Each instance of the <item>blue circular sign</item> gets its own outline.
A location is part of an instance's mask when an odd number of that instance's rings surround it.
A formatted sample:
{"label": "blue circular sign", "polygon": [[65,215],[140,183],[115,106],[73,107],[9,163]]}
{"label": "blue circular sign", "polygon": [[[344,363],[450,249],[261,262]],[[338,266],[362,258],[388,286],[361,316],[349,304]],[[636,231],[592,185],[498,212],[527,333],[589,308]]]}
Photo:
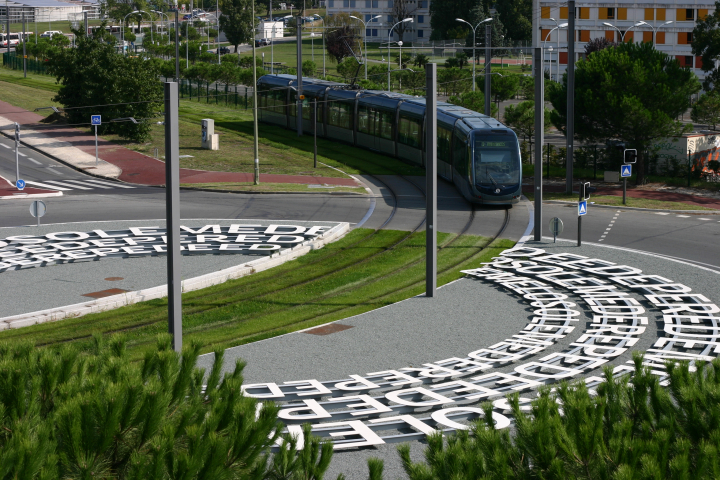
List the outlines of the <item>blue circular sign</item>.
{"label": "blue circular sign", "polygon": [[23,190],[25,188],[26,184],[25,180],[19,179],[16,181],[16,186],[19,190]]}

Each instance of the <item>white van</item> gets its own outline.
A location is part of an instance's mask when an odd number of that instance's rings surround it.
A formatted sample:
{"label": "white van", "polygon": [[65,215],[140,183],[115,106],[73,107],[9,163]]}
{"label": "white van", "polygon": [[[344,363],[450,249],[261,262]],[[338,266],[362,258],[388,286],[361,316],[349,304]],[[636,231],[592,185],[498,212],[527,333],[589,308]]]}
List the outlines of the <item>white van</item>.
{"label": "white van", "polygon": [[42,38],[50,38],[54,35],[57,34],[61,34],[62,36],[63,32],[61,31],[45,31],[39,36]]}

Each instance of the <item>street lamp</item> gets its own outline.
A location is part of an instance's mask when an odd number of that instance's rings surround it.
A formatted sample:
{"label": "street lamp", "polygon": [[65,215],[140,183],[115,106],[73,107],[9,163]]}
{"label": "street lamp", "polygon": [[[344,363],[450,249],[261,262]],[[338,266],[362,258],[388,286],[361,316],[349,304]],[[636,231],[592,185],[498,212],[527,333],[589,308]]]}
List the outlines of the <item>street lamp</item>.
{"label": "street lamp", "polygon": [[124,27],[125,21],[129,15],[131,15],[139,13],[139,11],[137,10],[131,12],[124,16],[123,23],[121,35],[121,39],[123,43],[123,48],[125,51],[125,44],[124,35],[125,25]]}
{"label": "street lamp", "polygon": [[414,22],[412,17],[408,17],[398,22],[390,28],[388,35],[388,70],[387,75],[388,87],[388,91],[390,91],[391,87],[390,83],[391,79],[390,70],[390,43],[391,43],[390,39],[392,32],[394,28],[402,23],[410,22],[410,23]]}
{"label": "street lamp", "polygon": [[653,31],[653,44],[657,43],[656,42],[656,34],[658,29],[670,24],[674,22],[672,21],[667,21],[659,26],[655,27],[648,23],[644,21],[640,21],[637,25],[642,25],[649,26]]}
{"label": "street lamp", "polygon": [[[543,47],[545,47],[548,39],[554,30],[557,30],[568,27],[568,23],[564,23],[558,25],[554,28],[550,30],[550,31],[544,40],[544,44]],[[559,83],[559,55],[560,51],[559,42],[559,32],[558,30],[557,46],[557,58],[556,65],[557,73],[556,78]],[[552,17],[550,20],[556,21]],[[550,68],[552,66],[550,63]],[[550,59],[547,60],[550,61]]]}
{"label": "street lamp", "polygon": [[[124,17],[123,22],[124,23],[128,16],[131,15],[140,13],[140,14],[144,13],[148,15],[152,18],[152,16],[147,12],[143,10],[136,10],[132,12],[131,12]],[[124,28],[123,26],[122,34],[123,44],[123,49],[124,47]],[[152,28],[151,29],[151,42],[153,41],[153,37]]]}
{"label": "street lamp", "polygon": [[363,25],[364,31],[364,40],[363,45],[365,52],[365,78],[367,81],[367,64],[368,60],[367,53],[366,39],[367,35],[367,23],[371,22],[382,17],[382,15],[378,15],[371,18],[366,22],[355,16],[350,15],[350,18],[360,21]]}
{"label": "street lamp", "polygon": [[617,30],[619,34],[620,32],[621,38],[621,43],[624,43],[624,36],[633,28],[640,26],[646,22],[640,22],[635,24],[630,27],[624,32],[623,32],[617,27],[607,22],[603,22],[603,25],[608,26]]}
{"label": "street lamp", "polygon": [[470,23],[465,20],[456,17],[456,21],[468,24],[471,28],[473,32],[473,73],[472,75],[473,79],[472,81],[473,85],[473,93],[476,90],[475,79],[476,53],[475,51],[476,43],[476,30],[481,24],[494,20],[491,16],[480,22],[474,27]]}

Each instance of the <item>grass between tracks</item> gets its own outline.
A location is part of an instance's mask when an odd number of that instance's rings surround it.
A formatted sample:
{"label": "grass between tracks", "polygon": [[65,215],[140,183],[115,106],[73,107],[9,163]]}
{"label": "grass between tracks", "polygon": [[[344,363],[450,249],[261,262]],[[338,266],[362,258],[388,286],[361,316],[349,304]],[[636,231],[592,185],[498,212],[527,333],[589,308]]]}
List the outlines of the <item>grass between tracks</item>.
{"label": "grass between tracks", "polygon": [[[253,172],[254,167],[252,111],[184,99],[180,103],[180,120],[179,125],[180,155],[190,156],[181,159],[181,167],[195,169],[228,172]],[[337,168],[351,174],[378,174],[424,175],[424,170],[407,164],[396,159],[340,143],[318,138],[318,168],[313,168],[313,135],[296,136],[293,131],[261,123],[259,127],[259,148],[260,170],[262,174],[283,174],[348,178],[345,174],[322,164]],[[52,100],[59,88],[53,77],[28,74],[28,78],[23,78],[23,73],[0,67],[0,99],[13,105],[31,111],[35,108],[56,105]],[[140,144],[127,142],[114,135],[105,135],[105,139],[153,157],[156,149],[159,158],[163,158],[165,153],[164,126],[152,125],[150,141]],[[206,118],[215,119],[215,130],[220,136],[220,150],[215,151],[202,149],[200,145],[200,121]],[[43,110],[36,113],[47,116],[52,110]],[[283,191],[294,191],[290,186]],[[307,183],[317,183],[309,179]]]}
{"label": "grass between tracks", "polygon": [[[376,232],[366,229],[356,229],[340,240],[295,260],[263,272],[183,295],[183,334],[186,342],[196,339],[203,343],[205,352],[239,345],[338,320],[379,308],[424,292],[425,270],[425,234],[386,230]],[[167,331],[167,299],[160,299],[105,312],[0,333],[0,341],[30,339],[40,345],[56,345],[72,341],[82,347],[90,345],[90,335],[95,332],[105,334],[121,331],[128,336],[130,356],[138,360],[155,345],[156,334]],[[497,240],[489,244],[490,239],[485,237],[439,233],[437,241],[444,246],[438,254],[438,286],[461,277],[460,269],[477,266],[515,243],[508,240]]]}

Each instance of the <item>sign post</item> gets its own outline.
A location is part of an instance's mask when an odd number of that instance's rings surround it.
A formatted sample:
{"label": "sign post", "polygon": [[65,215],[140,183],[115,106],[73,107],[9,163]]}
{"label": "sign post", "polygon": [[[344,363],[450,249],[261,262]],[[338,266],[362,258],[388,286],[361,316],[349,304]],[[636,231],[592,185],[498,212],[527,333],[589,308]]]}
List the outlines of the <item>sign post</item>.
{"label": "sign post", "polygon": [[36,200],[31,203],[30,208],[30,212],[32,216],[37,218],[37,226],[40,227],[40,218],[45,215],[47,209],[45,203],[38,200]]}
{"label": "sign post", "polygon": [[579,193],[578,216],[578,232],[577,247],[581,246],[581,234],[582,216],[587,215],[587,201],[590,197],[590,182],[580,183]]}
{"label": "sign post", "polygon": [[95,157],[96,161],[95,165],[97,168],[98,164],[98,126],[101,125],[101,115],[91,115],[91,124],[94,126],[95,130]]}
{"label": "sign post", "polygon": [[426,170],[426,297],[432,297],[436,296],[437,280],[437,236],[436,232],[437,212],[437,64],[429,63],[425,66],[426,92],[426,154],[425,158]]}
{"label": "sign post", "polygon": [[637,153],[637,149],[624,149],[624,165],[621,166],[621,176],[623,179],[623,205],[626,205],[626,186],[627,178],[632,175],[632,168],[631,164],[636,163]]}
{"label": "sign post", "polygon": [[553,234],[553,243],[556,243],[556,239],[563,231],[563,223],[561,219],[557,217],[553,217],[550,221],[549,225],[550,229]]}
{"label": "sign post", "polygon": [[[19,153],[20,133],[20,129],[19,124],[15,121],[15,147],[16,169],[16,179],[15,177],[16,182],[20,179],[19,168]],[[9,39],[8,42],[9,44]]]}

